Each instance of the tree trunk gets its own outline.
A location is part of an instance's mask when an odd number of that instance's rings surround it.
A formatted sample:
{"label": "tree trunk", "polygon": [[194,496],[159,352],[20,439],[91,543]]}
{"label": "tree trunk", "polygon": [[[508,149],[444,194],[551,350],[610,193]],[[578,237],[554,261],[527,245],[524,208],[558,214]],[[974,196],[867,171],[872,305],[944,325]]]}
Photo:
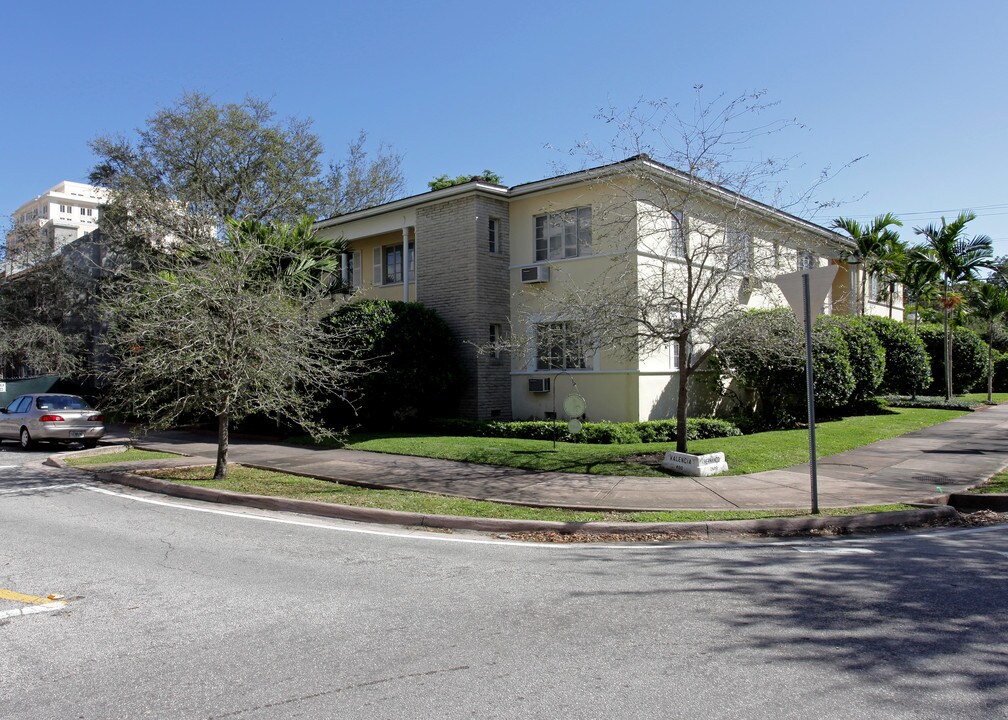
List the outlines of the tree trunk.
{"label": "tree trunk", "polygon": [[992,357],[992,349],[994,324],[992,319],[989,328],[988,359],[988,392],[987,403],[992,405],[993,362]]}
{"label": "tree trunk", "polygon": [[226,478],[227,472],[227,458],[229,443],[229,416],[226,412],[218,416],[218,449],[214,476],[213,480],[222,480]]}
{"label": "tree trunk", "polygon": [[687,411],[688,381],[690,373],[690,363],[688,355],[688,343],[686,338],[682,338],[677,341],[679,356],[678,389],[676,415],[676,451],[684,453],[688,452],[687,431]]}
{"label": "tree trunk", "polygon": [[948,304],[947,289],[943,288],[943,309],[945,344],[945,373],[946,399],[949,403],[952,398],[952,367],[951,363],[952,357],[952,347],[949,323],[949,311]]}
{"label": "tree trunk", "polygon": [[891,321],[892,318],[893,307],[894,301],[895,285],[891,283],[889,288],[888,307],[888,316]]}

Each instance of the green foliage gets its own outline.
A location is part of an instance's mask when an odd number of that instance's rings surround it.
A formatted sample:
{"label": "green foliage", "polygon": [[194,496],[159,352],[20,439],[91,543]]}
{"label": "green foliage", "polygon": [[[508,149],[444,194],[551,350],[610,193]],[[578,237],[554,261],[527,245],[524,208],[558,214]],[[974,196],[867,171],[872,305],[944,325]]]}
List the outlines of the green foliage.
{"label": "green foliage", "polygon": [[930,358],[922,340],[916,335],[910,327],[898,321],[887,318],[867,315],[864,320],[874,333],[882,346],[885,354],[885,365],[883,378],[878,390],[885,393],[905,395],[910,395],[920,392],[932,382]]}
{"label": "green foliage", "polygon": [[[730,336],[722,346],[722,362],[740,381],[755,394],[757,427],[789,427],[801,422],[806,415],[804,334],[790,310],[751,310],[743,316],[734,327]],[[813,365],[815,378],[816,408],[827,414],[846,406],[856,386],[847,345],[838,325],[820,322],[813,327]]]}
{"label": "green foliage", "polygon": [[[963,327],[953,327],[952,332],[952,381],[954,391],[958,393],[971,392],[987,375],[987,347],[983,340],[973,331]],[[944,383],[941,379],[945,376],[944,360],[945,356],[944,345],[945,339],[943,326],[926,324],[919,327],[920,336],[930,357],[932,375],[934,380],[927,390],[931,395],[944,391]]]}
{"label": "green foliage", "polygon": [[[443,319],[433,310],[418,303],[378,300],[364,300],[343,305],[330,318],[337,327],[346,323],[352,326],[360,325],[363,329],[355,353],[368,360],[372,372],[362,378],[349,400],[357,408],[356,421],[371,427],[390,427],[414,420],[451,415],[455,411],[463,372],[458,356],[457,342]],[[351,407],[341,402],[334,402],[330,410],[332,418],[348,422],[355,420]]]}
{"label": "green foliage", "polygon": [[994,357],[993,366],[993,392],[1008,392],[1008,354],[1002,353],[997,353]]}
{"label": "green foliage", "polygon": [[886,360],[885,349],[864,318],[855,316],[822,316],[818,322],[827,325],[832,325],[840,331],[847,346],[849,354],[849,360],[855,383],[854,389],[850,397],[851,404],[862,404],[873,398],[883,379],[885,372]]}
{"label": "green foliage", "polygon": [[[575,436],[570,434],[566,423],[558,421],[493,421],[485,422],[447,419],[424,423],[428,431],[446,435],[539,440],[594,444],[626,444],[675,442],[677,422],[673,419],[617,423],[604,421],[583,423],[581,433]],[[687,422],[687,434],[689,441],[742,435],[740,431],[731,421],[711,418],[690,418]]]}
{"label": "green foliage", "polygon": [[478,181],[492,184],[501,185],[501,176],[486,168],[481,175],[459,175],[453,178],[445,174],[439,176],[428,182],[428,187],[433,191],[442,189],[474,181]]}

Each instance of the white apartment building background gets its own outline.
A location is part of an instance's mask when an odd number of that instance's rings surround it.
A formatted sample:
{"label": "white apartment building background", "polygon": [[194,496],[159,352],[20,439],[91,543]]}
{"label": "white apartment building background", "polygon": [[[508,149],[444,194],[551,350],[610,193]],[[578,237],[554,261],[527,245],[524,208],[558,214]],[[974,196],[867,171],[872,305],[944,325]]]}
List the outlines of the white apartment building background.
{"label": "white apartment building background", "polygon": [[4,270],[10,275],[25,269],[31,264],[30,254],[19,252],[19,245],[34,234],[23,232],[27,229],[36,230],[35,238],[48,243],[48,248],[53,252],[59,252],[65,245],[97,229],[101,206],[107,201],[107,191],[89,184],[67,181],[63,181],[42,194],[23,204],[12,214],[12,228],[7,237],[7,251]]}

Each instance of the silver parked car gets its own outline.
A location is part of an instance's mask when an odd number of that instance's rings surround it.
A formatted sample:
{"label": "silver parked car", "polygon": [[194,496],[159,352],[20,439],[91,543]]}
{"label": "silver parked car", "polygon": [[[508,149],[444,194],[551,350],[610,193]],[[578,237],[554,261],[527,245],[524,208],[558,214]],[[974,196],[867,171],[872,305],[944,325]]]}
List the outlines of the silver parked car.
{"label": "silver parked car", "polygon": [[0,439],[17,439],[23,448],[30,448],[36,440],[65,443],[78,442],[87,447],[94,447],[105,432],[103,415],[90,406],[83,398],[73,395],[54,393],[21,395],[0,412]]}

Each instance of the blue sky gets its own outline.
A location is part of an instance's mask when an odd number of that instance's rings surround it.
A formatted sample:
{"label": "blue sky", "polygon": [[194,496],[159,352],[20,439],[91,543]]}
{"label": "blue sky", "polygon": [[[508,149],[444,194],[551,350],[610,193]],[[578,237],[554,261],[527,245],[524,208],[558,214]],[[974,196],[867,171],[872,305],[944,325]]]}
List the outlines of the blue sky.
{"label": "blue sky", "polygon": [[905,240],[915,239],[911,228],[970,207],[980,215],[969,231],[992,236],[997,254],[1008,254],[1008,58],[1002,46],[1008,10],[1004,2],[842,2],[453,2],[176,1],[168,4],[117,2],[68,3],[56,0],[42,6],[8,2],[0,12],[5,37],[2,52],[7,101],[1,117],[0,206],[4,214],[61,180],[85,180],[93,161],[86,141],[100,134],[127,132],[186,91],[199,89],[223,103],[250,95],[271,98],[279,115],[311,116],[331,156],[338,155],[361,128],[403,153],[408,192],[422,192],[431,177],[494,170],[510,185],[549,176],[557,162],[576,169],[582,162],[565,152],[581,140],[605,141],[609,129],[594,119],[601,106],[625,107],[642,97],[691,102],[693,85],[730,96],[761,88],[779,102],[773,117],[797,118],[804,126],[753,151],[797,156],[791,185],[803,187],[825,166],[839,167],[856,156],[867,156],[834,179],[820,194],[851,201],[817,220],[825,222],[837,214],[866,218],[889,210],[903,215]]}

